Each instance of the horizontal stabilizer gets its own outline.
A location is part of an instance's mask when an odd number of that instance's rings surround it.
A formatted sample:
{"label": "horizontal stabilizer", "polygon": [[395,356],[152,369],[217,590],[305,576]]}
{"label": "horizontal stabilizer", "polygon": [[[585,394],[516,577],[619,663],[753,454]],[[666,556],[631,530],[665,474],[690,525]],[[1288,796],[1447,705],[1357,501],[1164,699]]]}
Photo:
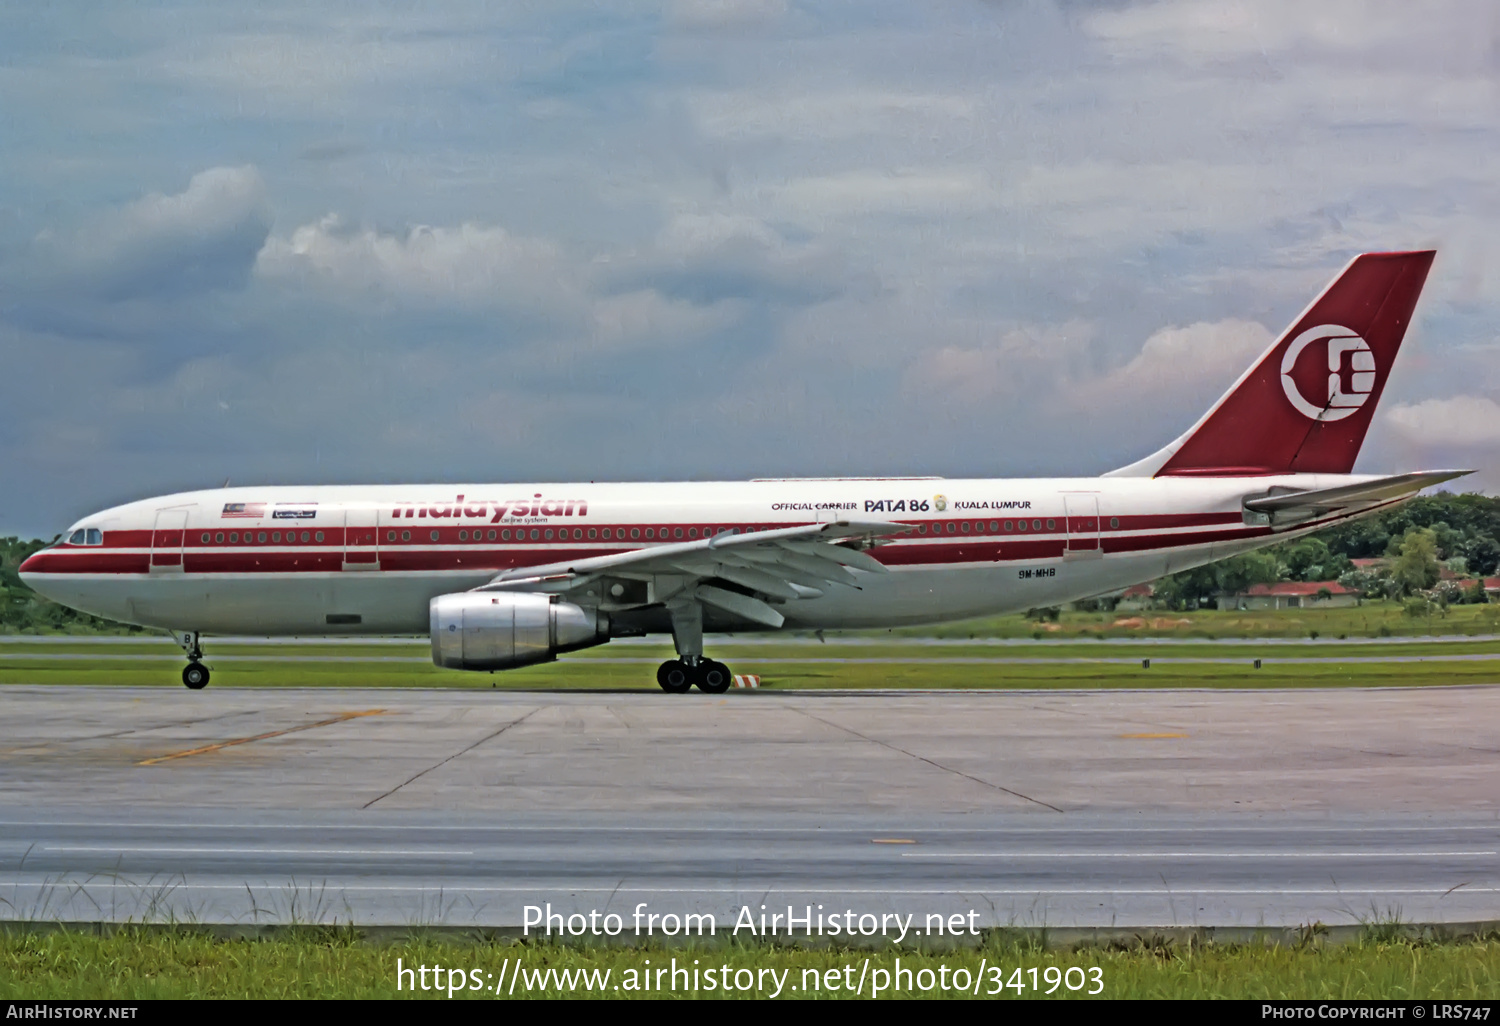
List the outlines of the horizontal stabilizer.
{"label": "horizontal stabilizer", "polygon": [[1472,473],[1467,470],[1443,470],[1401,474],[1338,487],[1276,494],[1245,500],[1244,507],[1250,512],[1270,515],[1274,521],[1289,519],[1305,519],[1336,510],[1381,504],[1414,495],[1422,489]]}

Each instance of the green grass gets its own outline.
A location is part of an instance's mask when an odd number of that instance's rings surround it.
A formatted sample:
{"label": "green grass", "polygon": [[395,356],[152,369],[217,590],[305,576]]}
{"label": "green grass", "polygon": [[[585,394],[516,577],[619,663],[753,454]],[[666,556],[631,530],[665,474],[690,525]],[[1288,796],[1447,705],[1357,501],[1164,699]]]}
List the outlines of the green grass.
{"label": "green grass", "polygon": [[[125,927],[110,936],[65,932],[0,931],[0,999],[390,998],[404,996],[447,999],[446,991],[396,991],[396,964],[452,968],[497,975],[518,958],[528,970],[609,969],[610,978],[602,997],[643,996],[614,987],[629,969],[678,966],[788,971],[786,996],[802,996],[803,971],[852,968],[856,981],[867,958],[873,979],[875,970],[929,970],[1001,966],[1006,983],[1019,979],[1025,990],[1005,989],[1007,998],[1044,996],[1031,990],[1028,970],[1034,967],[1043,988],[1048,967],[1101,969],[1104,998],[1409,999],[1493,999],[1500,990],[1500,939],[1440,943],[1368,939],[1341,946],[1173,945],[1156,939],[1111,949],[1046,950],[1036,942],[989,935],[977,949],[938,951],[726,944],[697,947],[586,948],[504,942],[468,943],[421,939],[390,944],[364,943],[350,930],[313,928],[268,939],[220,939],[188,929],[148,930]],[[557,996],[557,986],[538,992],[518,986],[513,996]],[[461,990],[453,996],[494,999],[494,994]],[[987,971],[980,990],[994,986]]]}
{"label": "green grass", "polygon": [[[1500,682],[1500,641],[1413,642],[1404,644],[1190,645],[1072,641],[1010,645],[883,643],[879,638],[856,643],[746,645],[727,638],[712,650],[736,672],[760,674],[770,690],[814,688],[1050,688],[1407,686]],[[210,645],[207,657],[216,686],[284,687],[288,686],[655,690],[654,663],[672,656],[668,645],[614,645],[575,653],[556,663],[490,674],[447,671],[431,665],[425,642],[403,645]],[[180,656],[172,645],[21,644],[0,642],[0,684],[78,684],[179,686]],[[1397,662],[1391,657],[1482,656],[1467,661]],[[1187,662],[1183,659],[1223,659],[1227,662]],[[59,653],[88,658],[50,659]],[[1314,663],[1291,662],[1311,658],[1329,661]]]}
{"label": "green grass", "polygon": [[[1394,636],[1500,634],[1500,604],[1458,605],[1420,617],[1407,616],[1401,603],[1381,600],[1347,608],[1312,608],[1254,611],[1201,610],[1185,612],[1160,611],[1088,613],[1065,610],[1056,624],[1038,623],[1013,615],[977,619],[958,623],[862,633],[948,638],[979,638],[1062,637],[1103,634],[1113,637],[1151,636],[1225,638],[1270,637],[1306,637],[1314,630],[1323,638]],[[1113,626],[1118,620],[1144,619],[1144,626]]]}

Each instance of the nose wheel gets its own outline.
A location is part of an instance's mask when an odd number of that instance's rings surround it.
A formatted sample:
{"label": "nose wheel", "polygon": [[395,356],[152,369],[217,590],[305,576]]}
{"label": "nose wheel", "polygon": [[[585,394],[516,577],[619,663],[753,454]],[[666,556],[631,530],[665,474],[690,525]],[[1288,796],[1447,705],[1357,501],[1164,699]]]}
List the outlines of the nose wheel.
{"label": "nose wheel", "polygon": [[701,691],[711,694],[722,694],[728,690],[733,679],[727,666],[717,661],[699,658],[694,665],[681,658],[662,663],[657,672],[657,681],[662,690],[672,694],[685,693],[695,686]]}
{"label": "nose wheel", "polygon": [[195,631],[172,631],[172,636],[186,654],[190,664],[182,670],[182,682],[188,689],[200,690],[208,685],[210,678],[210,670],[201,662],[203,655],[200,644],[200,634]]}

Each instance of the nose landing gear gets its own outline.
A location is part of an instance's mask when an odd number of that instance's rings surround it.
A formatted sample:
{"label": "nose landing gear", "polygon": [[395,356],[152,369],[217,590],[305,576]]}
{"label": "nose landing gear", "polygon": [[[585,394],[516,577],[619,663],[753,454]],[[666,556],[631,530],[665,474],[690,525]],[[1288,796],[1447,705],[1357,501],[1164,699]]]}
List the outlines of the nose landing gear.
{"label": "nose landing gear", "polygon": [[200,690],[208,685],[210,678],[210,670],[200,662],[203,656],[200,644],[200,634],[195,631],[173,632],[172,636],[183,649],[189,659],[189,663],[182,673],[183,684],[189,689]]}

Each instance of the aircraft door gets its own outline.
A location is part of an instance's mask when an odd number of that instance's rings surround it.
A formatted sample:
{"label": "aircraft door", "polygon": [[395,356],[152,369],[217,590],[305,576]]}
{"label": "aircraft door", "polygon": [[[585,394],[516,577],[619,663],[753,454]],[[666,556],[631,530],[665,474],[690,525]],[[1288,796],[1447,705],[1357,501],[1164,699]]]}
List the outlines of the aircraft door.
{"label": "aircraft door", "polygon": [[1064,496],[1067,537],[1064,560],[1072,560],[1098,558],[1102,557],[1097,494],[1070,494]]}
{"label": "aircraft door", "polygon": [[377,522],[377,509],[369,507],[364,508],[350,507],[345,510],[343,571],[376,571],[380,570]]}
{"label": "aircraft door", "polygon": [[183,550],[188,511],[184,509],[158,510],[154,523],[149,570],[153,574],[183,573]]}

